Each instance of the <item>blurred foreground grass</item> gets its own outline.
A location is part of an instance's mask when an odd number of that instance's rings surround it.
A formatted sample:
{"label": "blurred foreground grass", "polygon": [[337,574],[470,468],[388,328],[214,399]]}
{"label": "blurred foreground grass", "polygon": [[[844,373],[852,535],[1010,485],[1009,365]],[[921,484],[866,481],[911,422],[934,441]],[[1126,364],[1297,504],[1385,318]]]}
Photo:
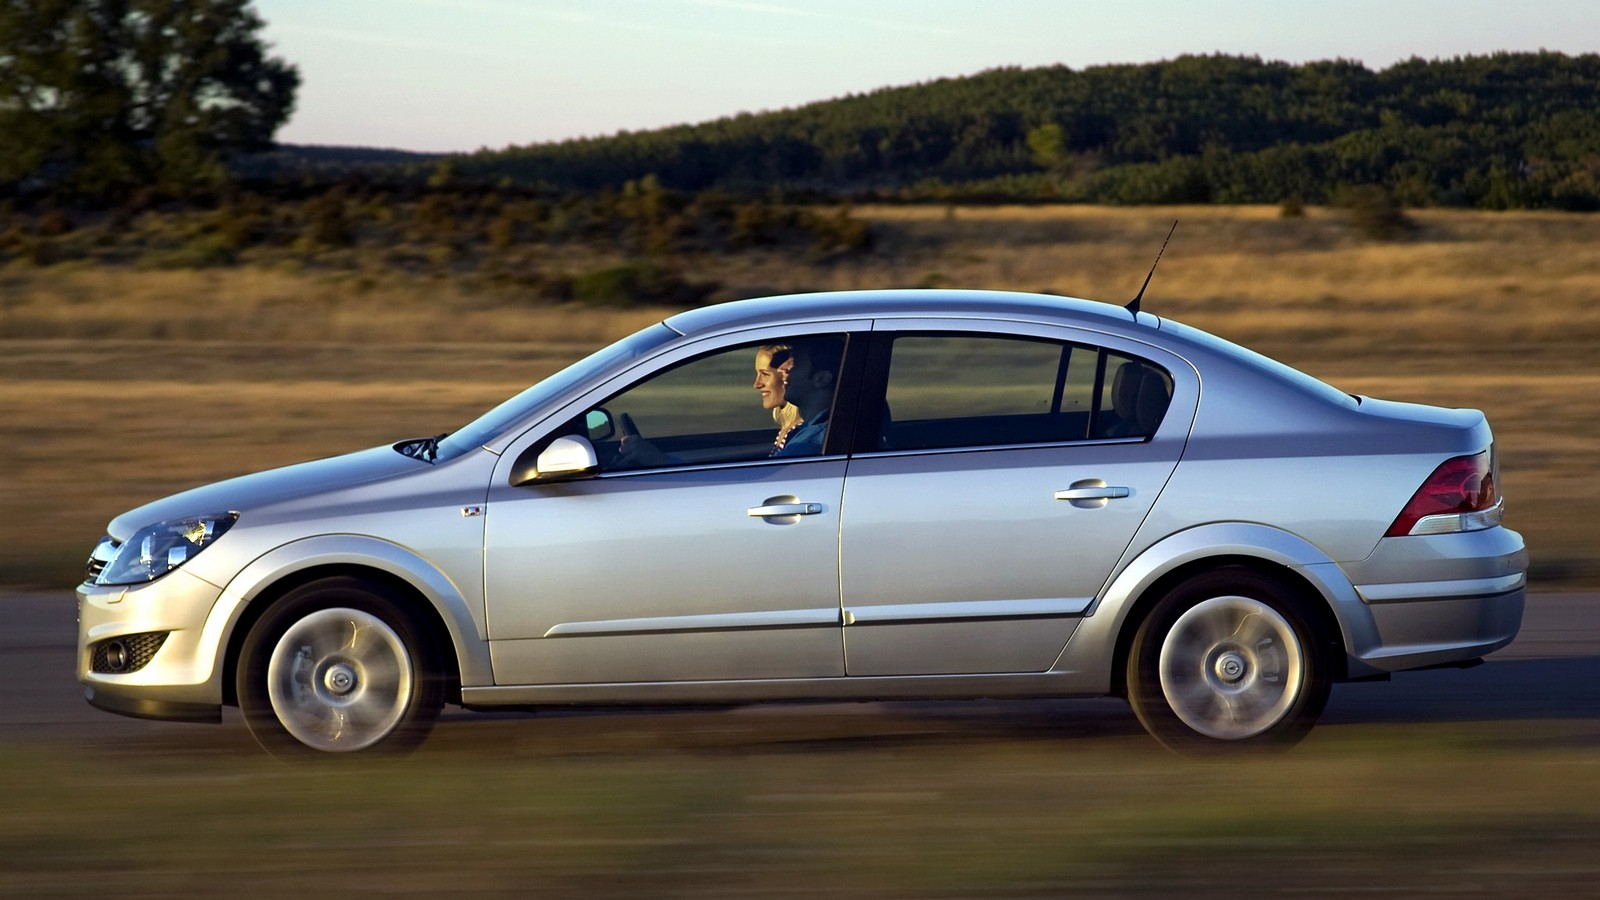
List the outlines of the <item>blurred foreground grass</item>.
{"label": "blurred foreground grass", "polygon": [[1303,895],[1590,896],[1600,873],[1600,758],[1592,722],[1324,727],[1292,754],[1211,762],[1181,761],[1114,719],[1109,733],[1046,723],[892,734],[862,716],[789,740],[746,741],[736,712],[686,712],[582,728],[569,721],[546,736],[544,719],[449,723],[413,758],[288,768],[246,751],[239,729],[179,729],[199,743],[144,739],[102,748],[0,744],[0,897],[217,895],[243,889],[254,895],[859,896],[1216,896],[1290,892]]}

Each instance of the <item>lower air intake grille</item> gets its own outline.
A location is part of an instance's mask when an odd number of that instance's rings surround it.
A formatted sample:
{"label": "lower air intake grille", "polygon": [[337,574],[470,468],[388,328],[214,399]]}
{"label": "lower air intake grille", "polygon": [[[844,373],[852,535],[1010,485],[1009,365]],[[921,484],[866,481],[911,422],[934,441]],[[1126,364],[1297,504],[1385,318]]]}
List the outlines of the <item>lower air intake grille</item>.
{"label": "lower air intake grille", "polygon": [[98,674],[125,674],[138,671],[148,664],[167,638],[169,632],[154,632],[119,637],[99,642],[93,645],[91,652],[91,671]]}

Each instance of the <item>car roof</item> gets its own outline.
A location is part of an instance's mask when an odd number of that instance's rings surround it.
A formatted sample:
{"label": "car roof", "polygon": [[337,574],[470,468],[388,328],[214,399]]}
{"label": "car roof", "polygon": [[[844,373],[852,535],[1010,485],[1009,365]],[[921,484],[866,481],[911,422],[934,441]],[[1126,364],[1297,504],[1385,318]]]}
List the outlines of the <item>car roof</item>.
{"label": "car roof", "polygon": [[665,325],[686,336],[765,324],[884,317],[953,317],[1062,322],[1100,327],[1141,325],[1158,328],[1159,318],[1146,313],[1133,314],[1119,305],[1062,296],[998,291],[905,289],[807,293],[735,301],[686,311],[665,319]]}

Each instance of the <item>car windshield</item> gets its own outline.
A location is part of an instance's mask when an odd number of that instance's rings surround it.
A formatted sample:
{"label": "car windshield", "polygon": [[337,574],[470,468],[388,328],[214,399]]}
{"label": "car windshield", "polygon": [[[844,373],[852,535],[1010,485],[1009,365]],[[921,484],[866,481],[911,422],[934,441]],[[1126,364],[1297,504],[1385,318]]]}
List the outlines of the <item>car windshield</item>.
{"label": "car windshield", "polygon": [[664,325],[659,324],[640,331],[580,360],[533,385],[437,442],[437,459],[441,461],[454,458],[490,442],[511,426],[531,415],[540,407],[608,370],[640,357],[678,336],[676,332]]}

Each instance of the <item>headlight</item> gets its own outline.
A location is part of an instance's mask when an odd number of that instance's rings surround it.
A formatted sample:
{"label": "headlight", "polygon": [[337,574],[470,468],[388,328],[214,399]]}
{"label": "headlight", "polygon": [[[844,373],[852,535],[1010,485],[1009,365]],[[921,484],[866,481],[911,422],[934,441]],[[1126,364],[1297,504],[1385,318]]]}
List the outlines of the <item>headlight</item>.
{"label": "headlight", "polygon": [[95,579],[95,583],[103,585],[128,585],[152,581],[178,568],[226,532],[237,521],[238,513],[226,513],[169,520],[141,529],[115,551],[113,556]]}

